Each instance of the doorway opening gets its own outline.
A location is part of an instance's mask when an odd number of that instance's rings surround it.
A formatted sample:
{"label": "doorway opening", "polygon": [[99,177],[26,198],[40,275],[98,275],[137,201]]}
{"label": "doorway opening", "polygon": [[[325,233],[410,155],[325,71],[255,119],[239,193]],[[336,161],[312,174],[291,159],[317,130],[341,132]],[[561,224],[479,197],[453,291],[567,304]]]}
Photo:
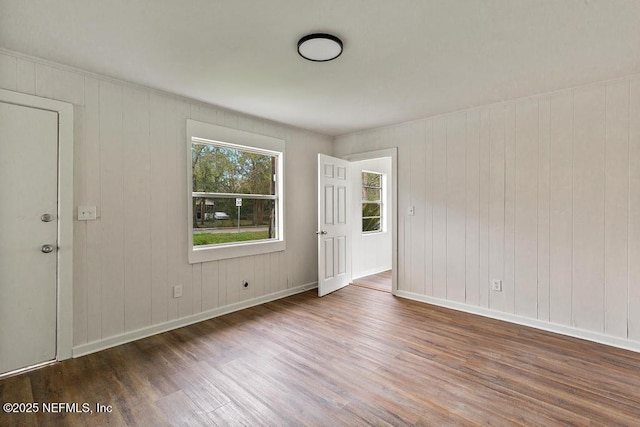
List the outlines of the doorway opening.
{"label": "doorway opening", "polygon": [[350,284],[354,276],[358,278],[389,271],[391,279],[390,293],[396,295],[397,285],[397,147],[376,151],[352,154],[339,158],[318,153],[318,228],[316,232],[318,239],[318,295],[323,296]]}
{"label": "doorway opening", "polygon": [[350,204],[351,234],[352,239],[351,250],[351,285],[363,287],[394,294],[397,289],[397,176],[396,168],[397,160],[397,148],[388,149],[354,154],[342,157],[350,162],[351,187],[353,188]]}
{"label": "doorway opening", "polygon": [[352,242],[352,277],[351,284],[359,284],[366,287],[391,293],[392,249],[392,239],[391,226],[393,215],[390,202],[392,193],[391,187],[392,161],[391,157],[383,157],[352,161],[349,166],[353,189],[351,198]]}

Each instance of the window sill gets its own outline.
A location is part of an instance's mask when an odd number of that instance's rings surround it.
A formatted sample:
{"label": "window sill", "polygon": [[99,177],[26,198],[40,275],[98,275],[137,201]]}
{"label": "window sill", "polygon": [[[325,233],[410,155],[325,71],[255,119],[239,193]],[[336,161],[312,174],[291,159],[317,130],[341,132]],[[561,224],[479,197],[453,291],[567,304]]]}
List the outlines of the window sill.
{"label": "window sill", "polygon": [[361,233],[363,237],[372,236],[377,236],[382,235],[388,233],[385,231],[373,231],[371,232],[365,232]]}
{"label": "window sill", "polygon": [[249,256],[264,254],[273,252],[284,251],[286,247],[284,240],[270,240],[272,241],[239,243],[230,245],[216,246],[210,246],[192,247],[188,255],[188,260],[190,264],[200,263],[212,261]]}

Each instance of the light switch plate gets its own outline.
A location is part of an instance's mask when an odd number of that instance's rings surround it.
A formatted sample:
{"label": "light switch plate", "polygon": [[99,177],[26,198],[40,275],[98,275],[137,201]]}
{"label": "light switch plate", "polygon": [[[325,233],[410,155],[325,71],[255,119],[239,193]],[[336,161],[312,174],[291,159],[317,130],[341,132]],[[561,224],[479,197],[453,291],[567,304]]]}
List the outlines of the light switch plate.
{"label": "light switch plate", "polygon": [[78,220],[82,221],[91,220],[96,220],[97,216],[96,211],[97,213],[97,209],[96,206],[78,206]]}

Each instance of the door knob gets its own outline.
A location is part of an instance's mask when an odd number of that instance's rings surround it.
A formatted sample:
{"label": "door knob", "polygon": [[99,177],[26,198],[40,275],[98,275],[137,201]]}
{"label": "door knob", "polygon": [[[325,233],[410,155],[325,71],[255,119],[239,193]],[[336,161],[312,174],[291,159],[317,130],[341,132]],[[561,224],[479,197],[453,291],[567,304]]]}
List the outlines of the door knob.
{"label": "door knob", "polygon": [[44,222],[51,222],[53,218],[51,214],[43,214],[41,217],[41,221]]}
{"label": "door knob", "polygon": [[323,230],[321,231],[316,231],[316,234],[319,235],[326,235],[327,233],[328,232]]}
{"label": "door knob", "polygon": [[49,253],[53,252],[54,248],[54,246],[52,245],[46,244],[41,247],[41,251],[44,253]]}

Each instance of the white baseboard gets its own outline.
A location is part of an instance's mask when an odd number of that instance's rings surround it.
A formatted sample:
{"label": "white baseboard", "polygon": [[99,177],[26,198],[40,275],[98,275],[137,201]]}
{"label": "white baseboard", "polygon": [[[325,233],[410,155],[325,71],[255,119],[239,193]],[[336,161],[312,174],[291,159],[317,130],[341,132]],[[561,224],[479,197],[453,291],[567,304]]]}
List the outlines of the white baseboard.
{"label": "white baseboard", "polygon": [[582,339],[594,342],[624,349],[636,352],[640,352],[640,342],[630,340],[611,336],[599,333],[539,320],[493,310],[485,308],[423,295],[401,290],[397,290],[396,296],[469,313],[530,327],[546,331]]}
{"label": "white baseboard", "polygon": [[154,335],[196,323],[213,318],[258,305],[317,288],[317,282],[314,282],[266,295],[198,313],[188,316],[143,328],[74,347],[72,354],[74,358],[96,352]]}

